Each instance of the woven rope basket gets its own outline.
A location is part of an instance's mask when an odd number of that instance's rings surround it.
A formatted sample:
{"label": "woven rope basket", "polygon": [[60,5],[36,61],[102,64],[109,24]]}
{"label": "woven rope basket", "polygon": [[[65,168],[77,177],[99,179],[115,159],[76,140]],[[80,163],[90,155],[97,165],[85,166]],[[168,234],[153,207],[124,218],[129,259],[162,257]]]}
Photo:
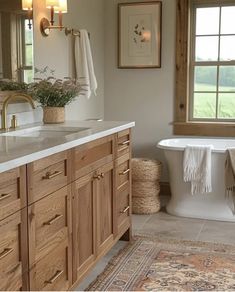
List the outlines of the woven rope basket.
{"label": "woven rope basket", "polygon": [[153,197],[157,196],[160,192],[160,186],[158,182],[157,181],[153,182],[146,182],[138,181],[134,181],[132,187],[132,197]]}
{"label": "woven rope basket", "polygon": [[137,197],[133,198],[132,209],[134,214],[151,214],[155,213],[159,211],[161,206],[160,205],[160,201],[158,196],[154,197]]}
{"label": "woven rope basket", "polygon": [[157,161],[158,160],[153,160],[141,158],[135,158],[133,159],[132,160],[132,179],[135,181],[154,181],[159,180],[161,176],[162,166],[161,162]]}

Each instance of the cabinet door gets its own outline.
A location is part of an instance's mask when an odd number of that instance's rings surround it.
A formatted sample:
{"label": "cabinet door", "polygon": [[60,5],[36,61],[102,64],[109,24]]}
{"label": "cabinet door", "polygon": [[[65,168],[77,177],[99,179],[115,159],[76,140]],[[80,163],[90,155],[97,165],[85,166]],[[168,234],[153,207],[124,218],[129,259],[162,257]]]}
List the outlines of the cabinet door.
{"label": "cabinet door", "polygon": [[27,269],[28,271],[27,258],[27,217],[26,208],[8,217],[0,222],[0,284],[0,291],[7,291],[5,290],[13,291],[28,290],[28,280]]}
{"label": "cabinet door", "polygon": [[99,170],[100,179],[96,180],[96,184],[97,216],[97,251],[99,255],[106,253],[108,249],[112,246],[114,239],[114,230],[113,228],[114,224],[113,220],[114,220],[113,212],[114,208],[114,175],[113,171],[114,169],[113,162],[105,165],[101,168]]}
{"label": "cabinet door", "polygon": [[94,263],[96,255],[96,220],[95,207],[96,203],[95,198],[95,193],[94,189],[95,185],[94,173],[93,172],[77,180],[73,185],[73,227],[73,282],[83,277],[84,274],[91,266]]}

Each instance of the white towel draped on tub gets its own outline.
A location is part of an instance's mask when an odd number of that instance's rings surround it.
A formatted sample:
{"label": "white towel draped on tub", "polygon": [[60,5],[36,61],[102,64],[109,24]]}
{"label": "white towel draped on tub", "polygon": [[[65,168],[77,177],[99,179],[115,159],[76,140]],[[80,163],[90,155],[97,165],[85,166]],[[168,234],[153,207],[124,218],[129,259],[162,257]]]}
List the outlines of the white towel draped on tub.
{"label": "white towel draped on tub", "polygon": [[208,193],[212,191],[211,178],[211,152],[212,146],[208,145],[204,146],[199,146],[187,145],[184,152],[183,165],[183,176],[185,182],[191,182],[191,191],[192,195],[197,194]]}
{"label": "white towel draped on tub", "polygon": [[231,201],[232,203],[231,205],[229,201],[229,205],[234,215],[235,215],[235,147],[233,150],[232,148],[227,150],[227,155],[225,165],[225,177],[226,195],[227,199]]}
{"label": "white towel draped on tub", "polygon": [[80,32],[80,37],[76,37],[75,40],[75,60],[76,78],[80,84],[81,84],[83,89],[82,94],[86,96],[88,98],[90,98],[92,92],[96,95],[97,86],[97,82],[94,70],[93,60],[91,51],[90,42],[88,34],[86,30],[81,29]]}

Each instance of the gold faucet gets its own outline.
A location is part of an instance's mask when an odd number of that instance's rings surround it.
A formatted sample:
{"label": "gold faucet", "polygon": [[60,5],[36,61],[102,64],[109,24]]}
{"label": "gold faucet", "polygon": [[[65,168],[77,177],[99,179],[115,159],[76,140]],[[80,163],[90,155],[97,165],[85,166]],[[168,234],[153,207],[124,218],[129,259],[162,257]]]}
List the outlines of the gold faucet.
{"label": "gold faucet", "polygon": [[19,93],[15,93],[10,95],[4,100],[2,108],[2,113],[1,120],[2,118],[1,130],[8,130],[7,123],[7,108],[10,101],[15,98],[24,100],[28,102],[31,106],[34,110],[35,109],[35,105],[33,100],[31,96],[25,94]]}

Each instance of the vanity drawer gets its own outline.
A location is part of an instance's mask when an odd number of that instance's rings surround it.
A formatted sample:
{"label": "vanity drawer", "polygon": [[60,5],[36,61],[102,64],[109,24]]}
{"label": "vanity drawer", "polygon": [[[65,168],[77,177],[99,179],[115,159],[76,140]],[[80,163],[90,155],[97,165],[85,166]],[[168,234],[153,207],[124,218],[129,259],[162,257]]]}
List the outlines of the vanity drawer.
{"label": "vanity drawer", "polygon": [[114,157],[114,137],[115,136],[111,135],[88,143],[77,147],[74,150],[74,154],[73,152],[74,157],[73,162],[74,160],[75,174],[75,179],[79,178],[93,171],[99,167],[103,165],[112,161]]}
{"label": "vanity drawer", "polygon": [[69,257],[68,248],[68,244],[66,240],[51,252],[44,258],[39,261],[30,271],[30,290],[37,291],[68,291],[72,284],[71,273],[71,263]]}
{"label": "vanity drawer", "polygon": [[71,179],[71,172],[70,170],[71,166],[70,151],[65,151],[42,159],[29,164],[28,164],[27,168],[28,182],[28,199],[29,205],[36,201],[61,188],[70,183]]}
{"label": "vanity drawer", "polygon": [[130,183],[131,168],[130,163],[130,158],[129,154],[126,154],[117,159],[116,162],[116,175],[117,189],[118,189],[126,185],[129,185]]}
{"label": "vanity drawer", "polygon": [[117,134],[117,157],[119,157],[128,153],[130,153],[131,149],[131,140],[130,129],[129,129],[122,131],[118,133]]}
{"label": "vanity drawer", "polygon": [[26,168],[24,165],[23,167],[17,168],[0,174],[0,220],[1,220],[13,214],[26,206]]}
{"label": "vanity drawer", "polygon": [[31,267],[41,259],[46,256],[58,246],[62,241],[67,240],[70,244],[71,240],[71,190],[69,185],[44,198],[37,202],[33,204],[28,208],[29,240],[29,252],[30,256],[29,261]]}
{"label": "vanity drawer", "polygon": [[129,187],[124,187],[126,188],[122,188],[118,193],[117,191],[117,220],[118,230],[118,234],[120,234],[127,229],[130,225],[131,206],[130,189]]}
{"label": "vanity drawer", "polygon": [[[0,242],[0,291],[11,290],[27,290],[27,281],[23,274],[24,272],[27,278],[26,270],[27,272],[27,246],[26,242],[27,237],[26,232],[27,228],[26,221],[26,208],[21,211],[19,211],[3,220],[0,223],[0,235],[1,233]],[[25,219],[24,224],[22,221],[23,216]]]}

